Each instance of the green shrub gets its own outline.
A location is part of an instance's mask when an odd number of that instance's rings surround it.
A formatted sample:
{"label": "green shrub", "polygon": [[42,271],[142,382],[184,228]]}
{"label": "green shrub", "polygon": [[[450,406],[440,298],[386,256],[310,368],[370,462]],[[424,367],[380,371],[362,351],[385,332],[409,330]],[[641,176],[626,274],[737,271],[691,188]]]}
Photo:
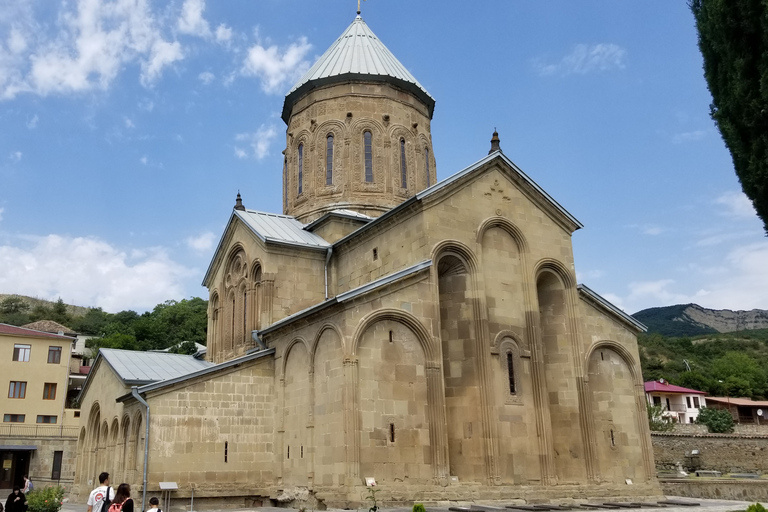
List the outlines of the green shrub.
{"label": "green shrub", "polygon": [[766,512],[766,508],[761,504],[759,503],[755,503],[751,505],[746,509],[746,512]]}
{"label": "green shrub", "polygon": [[[416,503],[413,505],[412,512],[426,512],[424,507],[423,504],[419,503]],[[756,512],[763,512],[761,511],[753,511]]]}
{"label": "green shrub", "polygon": [[732,415],[726,410],[703,407],[700,411],[696,421],[697,423],[706,425],[710,433],[729,433],[734,431],[734,421]]}
{"label": "green shrub", "polygon": [[664,409],[661,405],[655,405],[648,403],[647,406],[647,412],[650,430],[653,431],[670,431],[674,428],[674,424],[672,423],[671,419],[663,415]]}
{"label": "green shrub", "polygon": [[57,512],[61,509],[64,492],[64,487],[57,485],[33,490],[26,495],[28,504],[28,512]]}

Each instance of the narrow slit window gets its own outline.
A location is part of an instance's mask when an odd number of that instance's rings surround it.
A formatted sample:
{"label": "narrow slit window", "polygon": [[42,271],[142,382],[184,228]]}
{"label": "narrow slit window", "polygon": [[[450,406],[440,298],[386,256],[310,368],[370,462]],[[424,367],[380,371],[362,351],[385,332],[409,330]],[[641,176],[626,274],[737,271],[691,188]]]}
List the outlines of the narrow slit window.
{"label": "narrow slit window", "polygon": [[614,447],[616,446],[614,432],[613,430],[610,430],[610,438],[611,446]]}
{"label": "narrow slit window", "polygon": [[304,452],[303,445],[301,445],[300,450],[300,458],[303,458],[304,456]]}
{"label": "narrow slit window", "polygon": [[333,149],[334,137],[332,133],[327,136],[326,159],[326,186],[329,186],[333,184]]}
{"label": "narrow slit window", "polygon": [[389,332],[389,342],[392,343],[393,343],[393,332],[391,329]]}
{"label": "narrow slit window", "polygon": [[365,131],[363,135],[364,141],[364,162],[365,178],[365,182],[369,183],[373,183],[372,154],[372,133],[369,131]]}
{"label": "narrow slit window", "polygon": [[394,443],[395,441],[395,427],[394,423],[390,423],[389,426],[389,432],[390,442]]}
{"label": "narrow slit window", "polygon": [[375,248],[372,250],[373,260],[377,260],[378,258],[378,250],[379,249]]}
{"label": "narrow slit window", "polygon": [[288,198],[289,182],[287,170],[287,158],[284,158],[284,165],[283,169],[284,179],[284,184],[283,188],[284,194],[284,207],[288,208],[287,207],[288,203]]}
{"label": "narrow slit window", "polygon": [[301,195],[303,191],[303,143],[298,145],[298,194]]}
{"label": "narrow slit window", "polygon": [[290,459],[290,445],[288,445],[287,448],[287,459]]}
{"label": "narrow slit window", "polygon": [[247,327],[248,307],[247,292],[245,289],[243,292],[243,332],[246,342],[248,339],[248,331]]}
{"label": "narrow slit window", "polygon": [[512,353],[508,351],[507,356],[508,382],[509,382],[509,391],[512,395],[516,394],[515,378],[514,369],[514,358]]}
{"label": "narrow slit window", "polygon": [[431,185],[430,180],[431,182],[430,171],[429,152],[429,148],[425,148],[425,159],[426,181],[427,188]]}
{"label": "narrow slit window", "polygon": [[405,142],[404,138],[400,138],[400,156],[401,178],[401,188],[407,188],[407,170],[406,159]]}
{"label": "narrow slit window", "polygon": [[601,360],[604,360],[604,354],[601,350],[600,353]]}
{"label": "narrow slit window", "polygon": [[225,463],[228,462],[228,442],[225,441],[224,450],[224,461]]}

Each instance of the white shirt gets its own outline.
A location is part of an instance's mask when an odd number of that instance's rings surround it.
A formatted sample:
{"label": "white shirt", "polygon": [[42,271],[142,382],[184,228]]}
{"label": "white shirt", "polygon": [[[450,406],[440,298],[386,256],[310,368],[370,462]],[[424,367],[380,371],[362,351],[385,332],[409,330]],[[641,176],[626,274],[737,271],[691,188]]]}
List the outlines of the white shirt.
{"label": "white shirt", "polygon": [[114,497],[115,491],[107,486],[102,485],[93,490],[90,494],[86,505],[92,506],[92,512],[101,512],[102,506],[107,493],[107,489],[109,489],[109,497],[111,501]]}

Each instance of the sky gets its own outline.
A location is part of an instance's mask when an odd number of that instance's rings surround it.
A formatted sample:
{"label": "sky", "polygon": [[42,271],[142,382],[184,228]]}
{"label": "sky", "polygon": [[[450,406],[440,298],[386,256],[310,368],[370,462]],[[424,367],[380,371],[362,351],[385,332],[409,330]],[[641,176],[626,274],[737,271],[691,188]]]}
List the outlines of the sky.
{"label": "sky", "polygon": [[[208,295],[201,282],[239,192],[249,209],[282,213],[281,170],[286,128],[280,117],[285,93],[355,18],[356,0],[171,0],[0,0],[0,291],[117,311],[145,311],[164,301]],[[431,130],[439,180],[486,156],[495,127],[504,153],[584,225],[572,236],[578,280],[629,313],[652,307],[693,302],[712,309],[768,309],[768,240],[734,173],[731,158],[709,116],[710,97],[703,75],[693,18],[684,1],[520,0],[457,1],[370,0],[362,2],[362,16],[371,29],[437,101]]]}

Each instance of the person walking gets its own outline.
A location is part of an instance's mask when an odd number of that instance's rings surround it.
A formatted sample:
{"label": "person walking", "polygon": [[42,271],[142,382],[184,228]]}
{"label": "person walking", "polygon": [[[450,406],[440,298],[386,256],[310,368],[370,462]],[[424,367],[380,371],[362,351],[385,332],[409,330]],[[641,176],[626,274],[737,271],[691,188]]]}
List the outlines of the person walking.
{"label": "person walking", "polygon": [[5,505],[5,512],[26,512],[27,508],[27,502],[26,498],[24,494],[19,486],[14,486],[11,494],[9,495]]}
{"label": "person walking", "polygon": [[25,495],[27,494],[34,489],[33,483],[32,482],[28,475],[25,475],[24,478],[25,485],[22,491]]}
{"label": "person walking", "polygon": [[108,512],[134,512],[134,506],[132,498],[130,496],[130,485],[126,483],[121,483],[118,487],[111,505]]}
{"label": "person walking", "polygon": [[[87,512],[107,512],[109,505],[115,494],[109,485],[109,473],[103,471],[99,476],[100,485],[91,492],[87,501]],[[108,504],[106,508],[103,507],[105,503]]]}

